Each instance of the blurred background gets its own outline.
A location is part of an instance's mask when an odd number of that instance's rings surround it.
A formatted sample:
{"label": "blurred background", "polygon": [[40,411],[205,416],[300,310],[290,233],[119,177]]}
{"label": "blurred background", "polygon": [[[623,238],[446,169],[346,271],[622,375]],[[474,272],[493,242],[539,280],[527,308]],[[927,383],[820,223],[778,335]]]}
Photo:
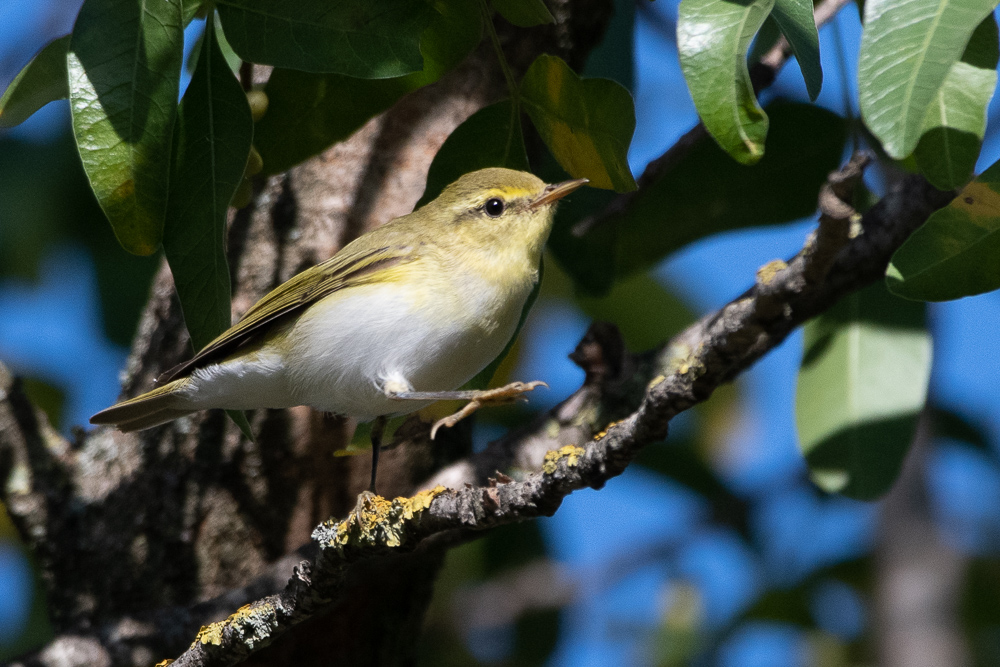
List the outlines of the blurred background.
{"label": "blurred background", "polygon": [[[888,632],[880,624],[899,562],[900,530],[932,548],[956,584],[940,624],[958,643],[950,648],[958,660],[978,665],[1000,665],[1000,461],[998,455],[1000,295],[993,293],[929,307],[935,351],[929,402],[953,428],[924,433],[901,483],[927,501],[928,516],[915,517],[893,500],[860,502],[823,494],[810,483],[795,439],[794,400],[803,339],[796,333],[735,383],[672,424],[669,442],[649,447],[638,462],[600,491],[584,490],[569,497],[554,517],[497,531],[451,552],[428,617],[423,661],[435,665],[848,665],[871,664]],[[0,131],[0,361],[25,379],[29,393],[67,436],[117,398],[122,367],[159,257],[137,258],[120,249],[88,188],[70,134],[67,104],[50,104],[18,128]],[[603,300],[577,297],[554,261],[547,262],[544,288],[514,351],[513,376],[548,381],[552,390],[533,394],[529,412],[550,407],[579,387],[584,375],[567,359],[595,313],[620,325],[633,349],[653,347],[699,315],[719,307],[751,286],[759,265],[795,254],[816,222],[812,219],[712,236],[689,245]],[[638,122],[629,160],[636,175],[698,121],[679,68],[674,37],[677,1],[618,3],[619,16],[603,47],[633,52],[632,82]],[[5,514],[0,517],[0,660],[42,643],[50,630],[31,564]],[[0,90],[47,41],[70,31],[78,0],[0,1]],[[825,81],[817,104],[849,120],[857,117],[855,76],[860,27],[857,9],[850,5],[820,32]],[[792,62],[761,101],[809,101],[800,74]],[[479,447],[525,416],[525,411],[482,412],[475,430]],[[1000,158],[1000,108],[995,98],[978,171]],[[659,309],[623,307],[615,301],[648,297]],[[879,173],[870,173],[868,186],[879,193]]]}

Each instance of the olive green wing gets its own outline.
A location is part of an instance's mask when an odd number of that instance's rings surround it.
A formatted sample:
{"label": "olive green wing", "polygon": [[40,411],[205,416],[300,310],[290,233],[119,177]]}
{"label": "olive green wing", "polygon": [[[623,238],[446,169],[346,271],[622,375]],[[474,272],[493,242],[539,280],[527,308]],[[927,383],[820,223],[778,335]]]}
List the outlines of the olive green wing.
{"label": "olive green wing", "polygon": [[207,345],[192,358],[166,371],[155,380],[160,385],[188,375],[196,369],[224,359],[240,347],[268,332],[276,322],[335,292],[357,285],[367,283],[377,271],[415,259],[414,247],[406,245],[388,245],[374,249],[353,250],[349,245],[331,258],[298,274],[270,292],[248,310],[238,322]]}

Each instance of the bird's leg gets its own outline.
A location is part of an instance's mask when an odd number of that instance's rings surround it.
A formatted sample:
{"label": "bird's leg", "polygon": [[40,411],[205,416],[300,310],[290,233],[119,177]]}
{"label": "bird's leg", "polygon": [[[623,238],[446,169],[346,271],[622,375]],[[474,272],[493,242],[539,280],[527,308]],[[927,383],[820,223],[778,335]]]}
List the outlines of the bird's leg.
{"label": "bird's leg", "polygon": [[547,383],[540,381],[526,382],[514,382],[499,388],[484,390],[443,391],[438,392],[396,391],[394,387],[387,386],[385,390],[387,397],[396,400],[468,400],[469,402],[458,412],[438,420],[431,428],[431,440],[435,437],[437,431],[441,426],[451,427],[483,406],[508,404],[520,400],[526,400],[523,395],[540,386],[548,387]]}
{"label": "bird's leg", "polygon": [[371,475],[369,491],[374,495],[376,494],[376,488],[377,468],[384,430],[387,420],[386,416],[378,416],[372,424],[370,436],[372,451],[372,456]]}
{"label": "bird's leg", "polygon": [[377,468],[384,430],[388,417],[380,416],[373,421],[370,434],[370,438],[372,450],[372,460],[370,484],[369,488],[359,494],[354,511],[355,518],[359,526],[361,521],[361,514],[365,504],[367,501],[377,495],[376,490]]}

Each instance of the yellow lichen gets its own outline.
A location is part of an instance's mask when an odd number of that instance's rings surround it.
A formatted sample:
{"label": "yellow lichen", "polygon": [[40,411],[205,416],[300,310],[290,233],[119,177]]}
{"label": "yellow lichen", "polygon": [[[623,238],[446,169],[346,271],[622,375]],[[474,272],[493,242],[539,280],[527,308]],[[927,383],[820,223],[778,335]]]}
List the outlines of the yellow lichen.
{"label": "yellow lichen", "polygon": [[380,496],[367,495],[360,503],[356,512],[334,526],[334,537],[330,544],[345,545],[350,543],[371,544],[382,542],[389,546],[398,546],[402,543],[404,522],[412,519],[421,512],[429,508],[434,498],[448,489],[439,485],[433,489],[422,491],[411,498],[397,497],[391,501]]}
{"label": "yellow lichen", "polygon": [[585,450],[579,446],[573,445],[567,445],[557,450],[553,450],[546,453],[542,469],[545,474],[552,474],[556,471],[559,460],[565,459],[568,466],[572,467],[577,465],[580,456],[584,454]]}
{"label": "yellow lichen", "polygon": [[221,645],[222,641],[222,634],[227,624],[227,621],[219,621],[206,626],[202,626],[196,636],[195,642],[203,644]]}
{"label": "yellow lichen", "polygon": [[434,498],[447,490],[444,486],[439,485],[432,489],[421,491],[411,498],[397,498],[392,502],[399,503],[403,510],[403,517],[406,519],[412,519],[414,515],[429,508]]}
{"label": "yellow lichen", "polygon": [[593,437],[593,440],[599,440],[607,435],[607,432],[612,428],[621,422],[621,420],[617,421],[613,421],[607,424],[603,429]]}
{"label": "yellow lichen", "polygon": [[154,666],[157,667],[167,667],[176,661],[173,659],[166,659],[159,662]]}
{"label": "yellow lichen", "polygon": [[787,263],[779,259],[769,262],[757,270],[757,282],[765,285],[772,281],[777,274],[788,267]]}

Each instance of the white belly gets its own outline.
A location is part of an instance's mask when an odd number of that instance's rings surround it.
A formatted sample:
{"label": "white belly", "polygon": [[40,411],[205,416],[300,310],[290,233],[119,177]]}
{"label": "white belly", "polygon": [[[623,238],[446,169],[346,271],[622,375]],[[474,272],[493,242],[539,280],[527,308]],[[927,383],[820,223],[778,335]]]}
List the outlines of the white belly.
{"label": "white belly", "polygon": [[192,402],[200,407],[251,408],[302,405],[367,421],[381,415],[406,414],[429,404],[424,402],[391,400],[383,394],[386,381],[408,385],[415,391],[448,391],[462,386],[499,355],[514,333],[526,296],[501,302],[484,285],[472,290],[468,284],[452,303],[421,305],[421,295],[396,285],[359,285],[332,295],[311,306],[273,348],[269,346],[245,360],[231,360],[199,370],[192,375]]}

